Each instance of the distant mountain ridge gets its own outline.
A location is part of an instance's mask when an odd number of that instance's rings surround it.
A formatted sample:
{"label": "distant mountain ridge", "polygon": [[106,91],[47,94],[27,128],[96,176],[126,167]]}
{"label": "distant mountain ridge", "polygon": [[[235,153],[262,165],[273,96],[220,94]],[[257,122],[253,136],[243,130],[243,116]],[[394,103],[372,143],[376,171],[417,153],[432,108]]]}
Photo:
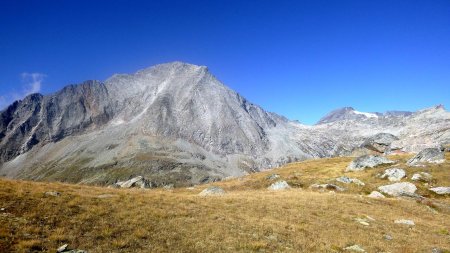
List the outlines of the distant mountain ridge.
{"label": "distant mountain ridge", "polygon": [[47,95],[34,94],[14,103],[0,113],[0,176],[38,180],[50,180],[102,184],[108,184],[140,174],[152,181],[153,185],[160,186],[168,184],[187,185],[216,180],[230,176],[237,176],[281,165],[290,162],[312,158],[337,156],[350,154],[363,143],[366,138],[384,131],[395,135],[400,139],[394,143],[406,152],[415,151],[423,147],[434,146],[450,142],[450,114],[442,107],[434,107],[414,113],[407,112],[367,113],[359,112],[350,107],[337,110],[328,114],[315,126],[304,125],[263,109],[253,104],[217,80],[206,67],[178,62],[157,65],[131,74],[117,74],[105,81],[87,81],[77,85],[70,85],[55,93]]}
{"label": "distant mountain ridge", "polygon": [[402,117],[409,116],[413,114],[413,112],[405,111],[387,111],[383,113],[377,112],[370,113],[368,112],[361,112],[356,110],[352,107],[344,107],[332,111],[320,119],[316,124],[323,124],[343,120],[353,120],[370,118],[389,117]]}

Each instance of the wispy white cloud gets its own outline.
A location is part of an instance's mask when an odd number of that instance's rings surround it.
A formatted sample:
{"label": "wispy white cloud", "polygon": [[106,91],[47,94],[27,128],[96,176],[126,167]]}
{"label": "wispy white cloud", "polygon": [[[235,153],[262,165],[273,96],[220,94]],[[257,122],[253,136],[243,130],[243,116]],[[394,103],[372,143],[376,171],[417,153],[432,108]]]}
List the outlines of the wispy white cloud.
{"label": "wispy white cloud", "polygon": [[0,110],[4,109],[7,106],[13,102],[13,101],[22,99],[28,95],[40,92],[42,87],[42,84],[46,76],[45,74],[34,72],[36,73],[31,73],[25,72],[20,75],[22,84],[20,91],[12,91],[11,93],[1,96],[0,97]]}

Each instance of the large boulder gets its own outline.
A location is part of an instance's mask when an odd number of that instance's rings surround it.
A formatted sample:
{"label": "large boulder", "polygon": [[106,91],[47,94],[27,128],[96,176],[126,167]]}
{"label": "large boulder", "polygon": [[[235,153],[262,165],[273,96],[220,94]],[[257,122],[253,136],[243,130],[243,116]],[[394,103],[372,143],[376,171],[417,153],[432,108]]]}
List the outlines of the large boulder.
{"label": "large boulder", "polygon": [[426,148],[421,151],[408,161],[407,164],[411,166],[419,166],[425,163],[442,163],[445,161],[444,152],[443,152],[438,148]]}
{"label": "large boulder", "polygon": [[138,177],[135,177],[126,181],[120,181],[116,182],[114,186],[118,188],[151,188],[151,182],[147,180],[141,176],[136,176]]}
{"label": "large boulder", "polygon": [[278,181],[272,184],[267,188],[270,190],[284,190],[289,189],[291,188],[287,182],[285,181]]}
{"label": "large boulder", "polygon": [[225,191],[220,187],[216,186],[212,186],[205,189],[201,192],[198,194],[201,196],[220,196],[225,194]]}
{"label": "large boulder", "polygon": [[445,195],[450,194],[450,187],[433,187],[435,188],[430,188],[430,191],[432,191],[437,194],[441,195]]}
{"label": "large boulder", "polygon": [[361,171],[366,169],[367,168],[372,168],[380,165],[387,164],[391,164],[395,162],[384,157],[376,155],[364,155],[357,158],[350,163],[346,170],[347,171]]}
{"label": "large boulder", "polygon": [[407,182],[403,182],[399,183],[396,183],[388,185],[386,185],[378,187],[379,191],[388,195],[396,197],[402,196],[403,193],[407,193],[414,194],[417,189],[417,188],[414,184]]}
{"label": "large boulder", "polygon": [[379,133],[365,140],[361,147],[379,153],[384,153],[390,150],[391,143],[397,140],[399,140],[397,136],[387,133]]}
{"label": "large boulder", "polygon": [[386,178],[390,181],[399,181],[404,177],[406,176],[406,172],[402,169],[396,168],[390,168],[385,170],[384,174],[383,174],[379,177],[383,179]]}

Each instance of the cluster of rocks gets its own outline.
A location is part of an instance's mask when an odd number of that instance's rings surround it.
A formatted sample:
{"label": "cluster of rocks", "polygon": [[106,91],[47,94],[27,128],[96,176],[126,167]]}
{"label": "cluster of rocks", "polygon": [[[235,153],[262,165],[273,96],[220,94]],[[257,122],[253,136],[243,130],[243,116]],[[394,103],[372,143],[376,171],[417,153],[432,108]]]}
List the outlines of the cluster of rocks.
{"label": "cluster of rocks", "polygon": [[148,180],[141,176],[137,176],[125,181],[119,181],[114,184],[113,187],[118,188],[142,188],[140,189],[150,188],[152,187],[152,183]]}
{"label": "cluster of rocks", "polygon": [[338,178],[336,178],[336,181],[347,184],[353,183],[360,186],[364,186],[365,184],[365,183],[358,179],[354,178],[350,178],[346,176],[342,176]]}

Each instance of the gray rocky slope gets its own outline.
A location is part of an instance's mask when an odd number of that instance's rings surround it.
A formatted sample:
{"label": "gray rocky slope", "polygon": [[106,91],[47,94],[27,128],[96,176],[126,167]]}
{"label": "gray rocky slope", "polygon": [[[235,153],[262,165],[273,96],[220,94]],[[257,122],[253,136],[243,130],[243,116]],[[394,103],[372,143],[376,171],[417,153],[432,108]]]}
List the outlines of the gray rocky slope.
{"label": "gray rocky slope", "polygon": [[393,134],[399,138],[392,143],[405,151],[415,151],[424,147],[431,147],[450,142],[450,113],[440,106],[413,113],[400,112],[380,114],[366,114],[347,107],[345,114],[356,114],[356,117],[329,114],[327,119],[314,126],[307,126],[266,111],[250,102],[218,81],[206,67],[177,62],[154,66],[129,75],[115,75],[104,82],[88,81],[78,85],[71,85],[54,94],[46,95],[34,94],[14,103],[0,113],[0,176],[38,180],[55,180],[87,183],[108,184],[137,175],[145,176],[156,186],[174,183],[178,185],[194,184],[266,169],[292,161],[349,154],[363,143],[366,138],[381,132]]}

